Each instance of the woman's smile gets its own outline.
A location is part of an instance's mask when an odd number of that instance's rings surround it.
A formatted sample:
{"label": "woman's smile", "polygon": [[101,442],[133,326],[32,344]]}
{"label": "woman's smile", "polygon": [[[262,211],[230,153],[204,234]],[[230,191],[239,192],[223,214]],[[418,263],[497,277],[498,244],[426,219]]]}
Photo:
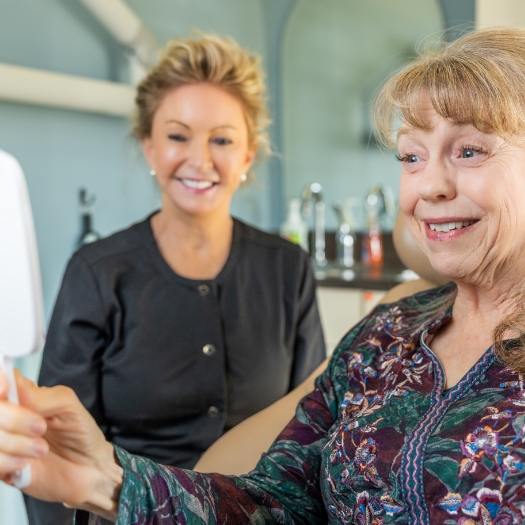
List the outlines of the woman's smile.
{"label": "woman's smile", "polygon": [[469,219],[452,217],[450,218],[439,218],[425,219],[424,221],[426,235],[429,240],[443,242],[454,240],[472,231],[477,223],[479,222],[479,219]]}
{"label": "woman's smile", "polygon": [[217,185],[219,183],[209,180],[200,179],[184,178],[176,178],[176,180],[182,184],[184,188],[193,194],[203,194],[207,192]]}

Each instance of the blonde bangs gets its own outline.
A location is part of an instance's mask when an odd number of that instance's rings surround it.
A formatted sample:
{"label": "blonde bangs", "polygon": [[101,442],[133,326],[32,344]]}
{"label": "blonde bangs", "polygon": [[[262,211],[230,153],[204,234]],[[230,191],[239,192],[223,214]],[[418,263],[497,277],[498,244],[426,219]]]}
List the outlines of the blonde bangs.
{"label": "blonde bangs", "polygon": [[[468,35],[439,51],[427,52],[387,82],[377,97],[374,108],[374,118],[379,140],[390,148],[396,143],[394,134],[400,123],[422,130],[429,130],[428,113],[429,105],[443,118],[459,124],[469,124],[484,132],[493,132],[505,139],[514,142],[523,142],[525,135],[525,40],[523,30],[519,30],[521,46],[507,46],[503,49],[482,38],[487,36],[510,37],[516,45],[514,29],[479,31]],[[475,40],[484,40],[483,45],[475,46]]]}

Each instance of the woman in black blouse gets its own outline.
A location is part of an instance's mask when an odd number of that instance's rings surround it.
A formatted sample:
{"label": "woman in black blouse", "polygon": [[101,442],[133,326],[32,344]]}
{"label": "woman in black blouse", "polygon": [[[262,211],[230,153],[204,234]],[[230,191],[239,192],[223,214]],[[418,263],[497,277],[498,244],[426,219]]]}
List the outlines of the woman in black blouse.
{"label": "woman in black blouse", "polygon": [[[198,40],[176,39],[167,46],[159,63],[138,87],[134,135],[140,140],[153,176],[157,179],[162,195],[162,209],[138,224],[79,250],[69,262],[50,324],[39,383],[45,385],[65,384],[73,388],[110,440],[132,452],[169,465],[192,468],[202,453],[229,428],[275,401],[303,381],[326,356],[315,297],[315,284],[307,255],[298,247],[230,217],[231,197],[246,178],[255,156],[266,145],[265,127],[268,121],[264,103],[264,88],[258,61],[233,42],[206,36]],[[27,506],[31,525],[71,523],[72,514],[70,510],[29,499]]]}

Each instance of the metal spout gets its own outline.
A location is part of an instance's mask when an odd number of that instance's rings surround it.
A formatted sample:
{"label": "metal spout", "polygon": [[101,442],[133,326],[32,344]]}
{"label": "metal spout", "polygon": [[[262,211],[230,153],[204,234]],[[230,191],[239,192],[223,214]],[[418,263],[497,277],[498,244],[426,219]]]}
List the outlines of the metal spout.
{"label": "metal spout", "polygon": [[312,201],[315,209],[314,218],[313,246],[310,251],[312,258],[317,266],[323,267],[327,264],[325,252],[325,205],[322,199],[322,186],[318,183],[314,182],[306,186],[302,193],[302,213],[305,218],[311,217],[312,211]]}

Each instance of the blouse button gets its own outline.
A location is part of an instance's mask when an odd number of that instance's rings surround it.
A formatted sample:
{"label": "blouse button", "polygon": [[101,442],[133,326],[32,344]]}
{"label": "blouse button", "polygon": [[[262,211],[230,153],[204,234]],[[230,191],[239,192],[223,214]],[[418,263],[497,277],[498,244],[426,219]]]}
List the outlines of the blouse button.
{"label": "blouse button", "polygon": [[212,344],[205,344],[202,350],[205,355],[208,356],[212,356],[216,351],[216,349],[214,345]]}
{"label": "blouse button", "polygon": [[218,408],[214,406],[210,406],[207,412],[209,417],[211,418],[215,418],[219,416],[219,410]]}
{"label": "blouse button", "polygon": [[207,296],[210,292],[210,288],[208,285],[204,284],[200,284],[197,288],[198,292],[200,296]]}

